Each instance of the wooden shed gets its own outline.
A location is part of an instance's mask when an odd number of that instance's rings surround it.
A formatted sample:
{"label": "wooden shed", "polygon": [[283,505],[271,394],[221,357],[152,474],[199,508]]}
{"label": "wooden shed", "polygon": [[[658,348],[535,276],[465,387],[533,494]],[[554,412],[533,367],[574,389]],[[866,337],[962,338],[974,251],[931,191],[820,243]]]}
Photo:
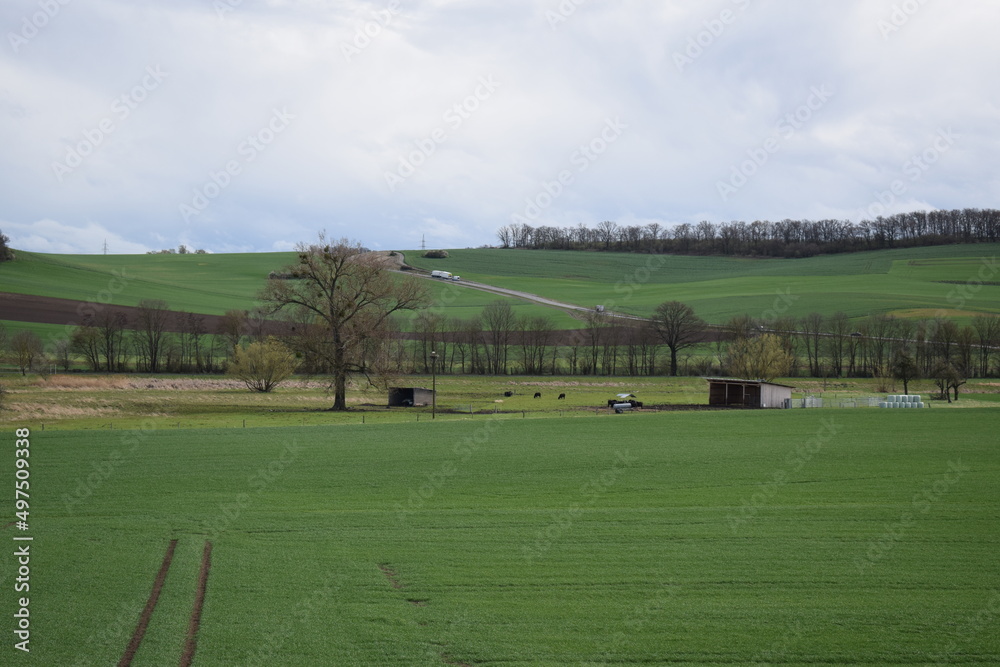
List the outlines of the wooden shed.
{"label": "wooden shed", "polygon": [[705,378],[709,383],[709,406],[716,406],[779,409],[790,407],[792,387],[790,386],[756,380],[717,378]]}
{"label": "wooden shed", "polygon": [[433,399],[434,393],[431,389],[421,388],[397,388],[389,388],[388,403],[388,407],[403,407],[426,406],[431,404]]}

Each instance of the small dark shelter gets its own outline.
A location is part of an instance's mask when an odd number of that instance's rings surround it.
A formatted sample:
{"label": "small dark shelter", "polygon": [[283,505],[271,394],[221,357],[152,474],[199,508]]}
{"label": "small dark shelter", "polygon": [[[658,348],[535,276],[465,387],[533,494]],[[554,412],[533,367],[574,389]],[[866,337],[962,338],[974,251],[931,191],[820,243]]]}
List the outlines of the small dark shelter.
{"label": "small dark shelter", "polygon": [[433,400],[434,394],[432,390],[424,388],[390,388],[388,396],[388,407],[403,407],[426,406],[431,404]]}
{"label": "small dark shelter", "polygon": [[705,378],[709,383],[709,406],[780,409],[790,407],[792,387],[790,386],[756,380],[713,378]]}

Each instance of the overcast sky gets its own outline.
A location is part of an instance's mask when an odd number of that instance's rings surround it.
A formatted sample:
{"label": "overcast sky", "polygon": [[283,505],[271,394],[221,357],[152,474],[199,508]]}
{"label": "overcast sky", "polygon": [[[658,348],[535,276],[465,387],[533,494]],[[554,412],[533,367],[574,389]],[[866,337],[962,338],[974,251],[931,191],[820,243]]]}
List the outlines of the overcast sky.
{"label": "overcast sky", "polygon": [[1000,5],[979,0],[655,0],[430,0],[361,2],[350,0],[7,0],[0,4],[3,39],[0,49],[0,228],[15,248],[65,253],[134,252],[185,245],[215,252],[288,250],[322,230],[380,249],[427,247],[464,247],[495,243],[495,229],[513,222],[566,226],[612,220],[622,224],[832,217],[852,220],[911,209],[1000,207],[1000,48],[995,44]]}

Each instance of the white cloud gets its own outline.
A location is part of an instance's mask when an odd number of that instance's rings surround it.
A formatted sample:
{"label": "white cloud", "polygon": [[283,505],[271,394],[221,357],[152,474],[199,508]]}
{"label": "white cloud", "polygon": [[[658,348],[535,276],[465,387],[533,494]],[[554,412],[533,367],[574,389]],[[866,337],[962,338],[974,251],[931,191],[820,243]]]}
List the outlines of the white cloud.
{"label": "white cloud", "polygon": [[[593,224],[604,219],[672,222],[817,216],[830,211],[856,212],[904,174],[904,164],[943,128],[953,127],[963,138],[915,182],[895,206],[998,207],[999,180],[990,176],[998,147],[1000,82],[990,75],[1000,63],[990,32],[1000,16],[997,6],[927,3],[884,38],[879,21],[892,20],[894,1],[827,3],[730,0],[718,3],[584,3],[552,25],[561,3],[408,1],[387,18],[388,0],[296,0],[241,3],[221,17],[208,2],[147,3],[101,0],[70,5],[17,51],[0,47],[0,217],[35,247],[87,247],[83,238],[69,242],[45,220],[84,230],[93,219],[131,248],[191,246],[218,251],[284,248],[313,239],[320,228],[374,247],[415,246],[426,232],[437,246],[481,245],[563,170],[610,118],[621,118],[630,128],[541,213],[537,224]],[[813,87],[826,85],[837,92],[730,198],[719,197],[718,183],[771,135],[782,117],[799,109]],[[51,167],[107,121],[115,126],[61,183]],[[141,85],[150,66],[168,74],[124,119],[112,112],[113,102]],[[384,177],[430,138],[434,152],[393,192]],[[185,220],[179,208],[220,177],[226,182],[203,210]],[[0,22],[15,27],[34,4],[0,5]],[[268,123],[276,107],[296,116],[285,131],[268,135]],[[484,77],[500,83],[494,92],[475,98]],[[248,138],[268,139],[263,150],[246,150]],[[697,55],[679,69],[676,54]],[[219,176],[233,162],[238,173]]]}
{"label": "white cloud", "polygon": [[18,249],[35,252],[67,254],[98,254],[103,252],[105,243],[110,254],[138,254],[145,253],[149,247],[124,238],[100,224],[89,222],[81,226],[69,225],[50,219],[44,219],[29,223],[14,223],[5,221],[0,228],[11,239],[10,246]]}

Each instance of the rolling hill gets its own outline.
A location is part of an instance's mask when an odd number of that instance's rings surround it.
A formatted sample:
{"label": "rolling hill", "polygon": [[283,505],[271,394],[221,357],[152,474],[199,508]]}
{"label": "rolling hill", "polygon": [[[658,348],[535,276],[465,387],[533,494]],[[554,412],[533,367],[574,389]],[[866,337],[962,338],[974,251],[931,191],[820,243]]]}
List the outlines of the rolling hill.
{"label": "rolling hill", "polygon": [[[416,251],[406,252],[406,262],[421,270],[445,269],[474,281],[588,307],[604,304],[611,310],[647,317],[662,301],[677,300],[690,304],[709,323],[721,323],[738,313],[761,317],[778,314],[800,317],[814,311],[828,315],[840,310],[857,319],[878,312],[905,317],[947,316],[963,323],[979,313],[1000,313],[999,244],[976,244],[879,251],[798,259],[759,259],[552,251],[484,249],[452,250],[448,259],[426,259]],[[203,255],[62,255],[18,252],[16,261],[0,264],[0,292],[134,306],[144,299],[164,299],[173,310],[219,315],[230,309],[252,309],[256,304],[255,296],[270,273],[294,261],[294,253]],[[579,320],[561,310],[476,290],[459,288],[453,283],[431,285],[432,306],[448,317],[468,318],[479,313],[485,304],[503,297],[521,314],[548,314],[559,328],[579,328]]]}

